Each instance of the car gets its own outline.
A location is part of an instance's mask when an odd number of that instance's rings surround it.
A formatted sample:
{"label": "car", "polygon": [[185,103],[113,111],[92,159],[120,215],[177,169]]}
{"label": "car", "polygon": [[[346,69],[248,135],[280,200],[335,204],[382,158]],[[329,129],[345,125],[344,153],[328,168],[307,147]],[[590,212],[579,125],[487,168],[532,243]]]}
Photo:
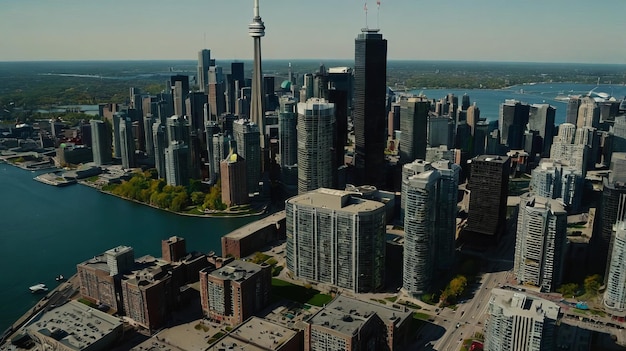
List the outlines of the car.
{"label": "car", "polygon": [[457,323],[456,326],[456,328],[459,328],[460,327],[460,323]]}

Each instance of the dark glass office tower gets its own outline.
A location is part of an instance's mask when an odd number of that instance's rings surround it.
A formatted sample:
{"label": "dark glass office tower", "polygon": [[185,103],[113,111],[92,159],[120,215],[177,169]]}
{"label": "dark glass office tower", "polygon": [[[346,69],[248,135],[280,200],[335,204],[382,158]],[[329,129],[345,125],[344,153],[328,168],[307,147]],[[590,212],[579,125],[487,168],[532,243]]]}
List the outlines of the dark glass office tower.
{"label": "dark glass office tower", "polygon": [[387,41],[383,38],[378,29],[370,29],[364,28],[355,40],[354,98],[354,107],[353,114],[355,137],[355,165],[353,182],[357,185],[372,185],[380,187],[385,183],[385,162],[384,151],[386,143],[386,128],[385,124],[386,116],[386,67]]}

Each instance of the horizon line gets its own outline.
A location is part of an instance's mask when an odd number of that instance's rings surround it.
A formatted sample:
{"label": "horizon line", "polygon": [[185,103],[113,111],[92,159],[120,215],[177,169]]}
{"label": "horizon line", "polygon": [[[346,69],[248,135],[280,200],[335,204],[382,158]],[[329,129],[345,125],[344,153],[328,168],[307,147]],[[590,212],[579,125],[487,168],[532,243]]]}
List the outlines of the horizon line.
{"label": "horizon line", "polygon": [[[431,62],[454,63],[479,63],[518,64],[541,64],[596,65],[603,65],[626,66],[626,63],[612,63],[568,62],[546,61],[518,61],[478,60],[461,60],[439,59],[387,59],[387,62]],[[35,59],[31,60],[0,60],[0,63],[35,63],[58,62],[197,62],[197,60],[191,59]],[[354,58],[297,58],[293,59],[285,58],[273,58],[262,60],[267,62],[274,61],[299,62],[306,61],[318,61],[323,64],[326,61],[354,61]],[[216,59],[216,62],[252,62],[254,59],[245,59],[226,58],[222,59]]]}

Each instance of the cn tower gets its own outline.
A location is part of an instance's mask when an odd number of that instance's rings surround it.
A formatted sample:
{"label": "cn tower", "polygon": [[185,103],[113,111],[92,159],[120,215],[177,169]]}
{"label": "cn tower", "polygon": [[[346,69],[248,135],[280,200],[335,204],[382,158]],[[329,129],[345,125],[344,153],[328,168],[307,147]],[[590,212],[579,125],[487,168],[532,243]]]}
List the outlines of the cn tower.
{"label": "cn tower", "polygon": [[[265,150],[264,102],[262,66],[261,61],[261,37],[263,37],[265,33],[265,26],[259,14],[259,0],[254,0],[254,16],[252,22],[249,26],[249,35],[254,39],[254,53],[253,72],[251,92],[250,117],[251,121],[258,125],[261,136],[260,137],[260,144],[263,154]],[[262,158],[262,162],[264,163],[264,158]]]}

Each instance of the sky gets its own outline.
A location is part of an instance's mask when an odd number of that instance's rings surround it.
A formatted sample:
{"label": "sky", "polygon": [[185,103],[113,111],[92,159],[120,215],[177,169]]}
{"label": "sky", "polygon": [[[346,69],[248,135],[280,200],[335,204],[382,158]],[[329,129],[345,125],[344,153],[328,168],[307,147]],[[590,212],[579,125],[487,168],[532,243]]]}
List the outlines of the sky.
{"label": "sky", "polygon": [[[262,40],[263,59],[354,59],[354,39],[363,27],[380,28],[384,38],[388,40],[388,60],[430,60],[605,63],[626,64],[625,20],[626,0],[606,0],[591,2],[584,0],[382,0],[379,9],[375,0],[260,0],[260,14],[266,26],[265,36]],[[247,33],[253,14],[253,0],[0,0],[0,61],[63,60],[158,60],[173,59],[196,60],[199,49],[209,48],[216,59],[252,59],[253,52],[252,39]]]}

